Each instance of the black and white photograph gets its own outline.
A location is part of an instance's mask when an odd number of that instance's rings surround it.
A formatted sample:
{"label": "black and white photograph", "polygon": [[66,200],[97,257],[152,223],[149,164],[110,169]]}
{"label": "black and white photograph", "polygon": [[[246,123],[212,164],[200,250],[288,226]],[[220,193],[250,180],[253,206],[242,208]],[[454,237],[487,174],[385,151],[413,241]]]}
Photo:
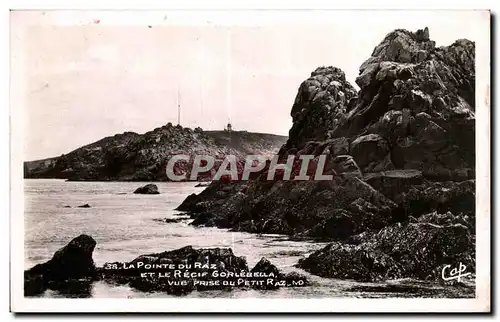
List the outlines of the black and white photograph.
{"label": "black and white photograph", "polygon": [[[490,312],[490,12],[486,10],[332,10],[317,11],[47,10],[11,10],[10,15],[11,212],[11,310],[18,312],[208,312],[295,312],[418,311],[427,312]],[[270,308],[261,304],[279,300]]]}

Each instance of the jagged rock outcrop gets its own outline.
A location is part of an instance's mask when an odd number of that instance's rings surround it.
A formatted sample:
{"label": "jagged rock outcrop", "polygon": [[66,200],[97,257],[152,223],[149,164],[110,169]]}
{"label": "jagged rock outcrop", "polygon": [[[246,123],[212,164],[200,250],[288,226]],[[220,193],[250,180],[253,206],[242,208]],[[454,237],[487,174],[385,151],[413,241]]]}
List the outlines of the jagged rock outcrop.
{"label": "jagged rock outcrop", "polygon": [[[24,162],[24,178],[57,178],[73,180],[122,181],[167,181],[166,166],[171,157],[178,154],[193,156],[197,154],[212,156],[218,160],[222,160],[227,155],[244,156],[248,154],[274,154],[286,142],[286,137],[277,135],[239,131],[204,131],[198,128],[194,130],[180,126],[175,126],[168,124],[141,135],[133,132],[127,132],[108,137],[58,157],[36,161]],[[189,180],[190,171],[193,160],[189,162],[178,162],[174,171],[179,174],[186,173]],[[198,176],[197,180],[210,179],[210,172]],[[216,167],[222,162],[216,162]]]}
{"label": "jagged rock outcrop", "polygon": [[299,267],[318,275],[325,277],[366,281],[376,281],[411,277],[424,280],[440,280],[443,267],[448,264],[455,268],[461,263],[468,267],[468,272],[475,272],[474,216],[454,215],[450,212],[443,214],[434,212],[405,223],[398,223],[387,227],[375,233],[365,233],[351,238],[348,243],[332,243],[299,261]]}
{"label": "jagged rock outcrop", "polygon": [[370,172],[397,169],[417,169],[423,171],[426,178],[442,181],[449,180],[462,180],[474,177],[475,153],[475,69],[475,44],[467,40],[459,40],[449,46],[436,48],[434,42],[430,40],[428,29],[414,33],[404,30],[397,30],[390,33],[375,49],[371,56],[360,68],[360,75],[356,81],[361,88],[356,106],[348,113],[345,123],[337,129],[337,133],[353,138],[351,149],[360,140],[365,141],[368,137],[377,142],[376,146],[372,142],[370,150],[381,155],[371,159],[363,154],[353,155],[363,171]]}
{"label": "jagged rock outcrop", "polygon": [[[405,236],[414,236],[419,231],[423,234],[418,245],[428,245],[442,233],[447,236],[430,253],[442,251],[442,247],[453,247],[455,243],[474,245],[474,227],[428,229],[427,223],[408,224],[434,211],[454,217],[474,216],[475,194],[475,69],[475,44],[467,40],[458,40],[449,46],[436,47],[427,28],[413,32],[398,29],[390,33],[374,50],[371,57],[360,66],[360,74],[356,81],[360,88],[358,93],[345,79],[344,73],[336,67],[319,67],[301,84],[291,111],[293,122],[287,143],[279,150],[280,159],[284,162],[289,155],[326,155],[326,169],[335,176],[332,181],[265,181],[266,167],[257,181],[228,183],[214,182],[200,194],[190,196],[178,209],[189,212],[195,220],[192,224],[223,227],[252,232],[279,233],[345,241],[364,232],[373,234],[378,231],[388,240],[414,246]],[[322,259],[338,265],[344,257],[360,258],[354,246],[337,242],[340,250]],[[393,274],[365,275],[368,279],[407,276],[423,277],[414,269],[406,268],[401,273]],[[401,264],[396,257],[385,257],[376,258],[385,262],[388,269]],[[463,248],[457,248],[456,258],[469,258],[470,253]],[[365,242],[376,251],[379,246],[373,240]],[[311,268],[311,273],[322,271]]]}
{"label": "jagged rock outcrop", "polygon": [[60,287],[84,279],[87,283],[96,277],[96,268],[92,256],[93,251],[96,245],[96,241],[91,237],[87,235],[80,235],[72,240],[65,246],[57,251],[50,260],[43,264],[39,264],[24,272],[24,295],[29,296],[40,294],[48,288],[56,289]]}
{"label": "jagged rock outcrop", "polygon": [[318,141],[322,141],[333,138],[332,131],[352,107],[356,100],[357,96],[355,88],[346,81],[344,72],[338,68],[334,67],[320,67],[311,73],[311,76],[300,85],[296,98],[291,111],[291,115],[293,120],[293,125],[289,133],[289,138],[286,145],[287,150],[293,149],[298,150],[304,147],[305,143],[311,140]]}

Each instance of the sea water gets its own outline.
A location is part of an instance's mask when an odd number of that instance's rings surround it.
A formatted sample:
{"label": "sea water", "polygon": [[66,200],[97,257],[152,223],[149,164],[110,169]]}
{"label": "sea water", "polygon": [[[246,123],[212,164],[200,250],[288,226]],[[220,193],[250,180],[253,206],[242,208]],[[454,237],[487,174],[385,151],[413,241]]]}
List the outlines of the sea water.
{"label": "sea water", "polygon": [[[179,218],[180,212],[174,210],[189,194],[201,192],[205,187],[196,187],[196,182],[173,183],[169,182],[155,182],[161,193],[157,195],[132,194],[136,188],[147,183],[135,182],[75,182],[52,179],[24,179],[25,201],[24,223],[25,227],[25,269],[49,260],[55,252],[81,233],[92,236],[97,242],[93,255],[96,266],[101,266],[106,262],[128,262],[141,255],[177,249],[185,246],[202,247],[227,247],[232,249],[235,256],[245,256],[250,269],[264,256],[284,272],[296,271],[307,276],[314,284],[309,287],[286,287],[275,290],[238,289],[230,291],[208,291],[191,293],[186,297],[267,297],[290,298],[339,297],[443,297],[470,296],[469,292],[432,283],[410,280],[393,281],[389,283],[360,283],[355,281],[319,278],[295,267],[299,259],[326,245],[312,241],[296,241],[282,235],[253,234],[209,227],[196,227],[189,225],[190,220],[174,223],[161,222],[162,218]],[[104,298],[171,297],[165,293],[145,293],[123,285],[114,285],[101,281],[92,283],[90,291],[79,294],[48,290],[41,297],[91,297]],[[89,204],[91,208],[77,208],[84,204]]]}

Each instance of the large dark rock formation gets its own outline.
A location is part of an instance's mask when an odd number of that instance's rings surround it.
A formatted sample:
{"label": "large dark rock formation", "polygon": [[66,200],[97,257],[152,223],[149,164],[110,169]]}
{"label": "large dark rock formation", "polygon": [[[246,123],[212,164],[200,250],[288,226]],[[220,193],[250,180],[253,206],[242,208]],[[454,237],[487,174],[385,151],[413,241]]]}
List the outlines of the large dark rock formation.
{"label": "large dark rock formation", "polygon": [[[368,226],[380,228],[388,224],[391,218],[391,210],[397,205],[357,177],[338,175],[331,181],[296,181],[260,182],[252,181],[241,183],[226,184],[221,182],[214,183],[198,196],[201,201],[197,202],[193,208],[199,211],[194,223],[198,223],[207,226],[215,226],[252,232],[266,233],[297,234],[307,232],[323,222],[330,220],[336,220],[340,213],[346,213],[342,220],[354,230],[350,234],[355,233]],[[377,217],[372,214],[373,208],[377,210]],[[185,203],[181,209],[187,209]],[[201,222],[197,217],[204,217]],[[217,213],[212,209],[218,209]]]}
{"label": "large dark rock formation", "polygon": [[[213,289],[222,289],[222,286],[216,287],[208,281],[213,280],[208,273],[215,271],[236,273],[242,271],[248,271],[248,267],[245,258],[235,256],[230,248],[196,249],[188,246],[176,250],[155,254],[142,255],[130,262],[126,263],[106,263],[100,271],[101,278],[109,282],[121,284],[127,284],[136,289],[149,292],[154,291],[160,291],[178,295],[186,294],[191,292],[196,289],[200,290]],[[200,276],[195,279],[206,281],[206,284],[194,284],[194,278],[182,276],[175,276],[174,273],[176,269],[182,270],[182,274],[187,271],[198,274],[206,273],[206,276]],[[185,265],[186,269],[179,269],[180,265]],[[195,268],[195,263],[199,263],[202,265]],[[147,276],[140,276],[145,272]],[[166,277],[168,273],[170,276]]]}
{"label": "large dark rock formation", "polygon": [[24,272],[24,294],[29,296],[38,294],[49,288],[57,289],[59,287],[64,286],[83,279],[89,281],[96,277],[96,270],[92,256],[93,251],[96,245],[96,241],[91,237],[87,235],[80,235],[72,240],[64,247],[60,249],[53,255],[52,259],[43,264],[39,264]]}
{"label": "large dark rock formation", "polygon": [[126,284],[138,290],[146,292],[165,292],[169,294],[182,295],[195,291],[217,290],[239,288],[275,289],[282,287],[300,287],[312,285],[306,276],[295,272],[285,274],[264,257],[250,270],[244,257],[235,256],[231,248],[202,248],[198,249],[188,246],[175,250],[152,254],[142,255],[129,262],[117,262],[107,263],[102,267],[95,268],[92,256],[96,243],[92,237],[85,235],[80,235],[55,253],[52,259],[45,263],[37,265],[24,273],[24,290],[25,296],[35,296],[49,288],[75,296],[90,296],[91,283],[100,279],[109,283],[122,285]]}
{"label": "large dark rock formation", "polygon": [[[188,246],[176,250],[155,254],[143,255],[127,263],[107,263],[99,270],[101,279],[111,283],[126,284],[141,291],[150,292],[165,292],[169,294],[180,295],[187,294],[195,290],[200,291],[243,288],[275,289],[285,286],[301,287],[310,285],[309,280],[303,275],[296,273],[285,274],[264,258],[249,271],[245,257],[236,257],[230,248],[218,248],[196,249]],[[177,275],[176,271],[183,273]]]}
{"label": "large dark rock formation", "polygon": [[[243,156],[247,154],[275,154],[285,141],[286,137],[277,135],[239,131],[204,131],[198,128],[194,130],[180,126],[175,126],[168,124],[141,135],[133,132],[127,132],[102,139],[55,158],[25,162],[24,167],[24,178],[57,178],[73,180],[122,181],[167,181],[166,171],[166,164],[173,155],[181,154],[193,156],[197,154],[202,155],[210,155],[221,161],[226,155]],[[189,178],[192,160],[188,163],[178,162],[175,169],[176,173],[187,173]],[[198,180],[204,180],[210,177],[209,173],[199,175]]]}
{"label": "large dark rock formation", "polygon": [[[357,82],[361,89],[356,107],[347,115],[347,121],[336,131],[354,138],[351,144],[352,153],[361,168],[366,172],[400,169],[417,169],[424,171],[424,176],[432,180],[462,180],[474,177],[475,147],[475,120],[474,109],[475,101],[474,43],[467,40],[460,40],[447,47],[435,48],[435,43],[427,38],[428,32],[414,34],[404,30],[396,30],[388,35],[380,45],[376,47],[372,55],[361,67]],[[368,154],[356,155],[359,150],[364,152],[367,148]],[[359,142],[366,142],[364,147],[359,147]]]}
{"label": "large dark rock formation", "polygon": [[398,223],[384,228],[376,233],[368,232],[354,237],[347,243],[341,243],[335,242],[315,252],[305,259],[300,260],[299,266],[312,273],[325,277],[371,281],[411,277],[421,279],[441,279],[442,268],[447,264],[457,268],[460,262],[468,268],[467,272],[475,272],[475,258],[474,227],[475,217],[466,215],[454,215],[450,212],[443,214],[435,212],[423,216],[406,223]]}
{"label": "large dark rock formation", "polygon": [[[448,217],[474,216],[475,194],[475,68],[475,44],[467,40],[458,40],[447,47],[436,47],[427,28],[416,32],[395,29],[376,47],[369,59],[360,66],[360,74],[356,81],[360,88],[358,94],[346,80],[343,72],[335,67],[319,67],[300,86],[291,113],[293,123],[287,143],[278,152],[284,162],[289,155],[299,156],[305,154],[326,155],[326,170],[335,175],[332,181],[265,181],[265,169],[259,179],[247,182],[214,182],[198,195],[190,195],[178,209],[192,213],[196,218],[193,224],[215,226],[252,232],[279,233],[345,241],[355,235],[365,232],[385,231],[396,243],[403,234],[419,231],[423,234],[420,246],[427,247],[439,232],[446,231],[447,239],[442,241],[442,247],[453,245],[455,239],[473,244],[474,228],[465,226],[460,229],[442,229],[426,230],[424,223],[407,228],[387,228],[398,224],[407,225],[409,221],[435,211],[440,215],[449,213]],[[469,257],[471,250],[459,247],[456,258]],[[354,247],[340,244],[346,256],[354,251]],[[415,269],[408,269],[402,276],[418,276]],[[384,273],[382,279],[398,276]],[[335,255],[324,259],[335,261]],[[430,248],[437,252],[441,248]],[[367,275],[371,280],[375,275]]]}

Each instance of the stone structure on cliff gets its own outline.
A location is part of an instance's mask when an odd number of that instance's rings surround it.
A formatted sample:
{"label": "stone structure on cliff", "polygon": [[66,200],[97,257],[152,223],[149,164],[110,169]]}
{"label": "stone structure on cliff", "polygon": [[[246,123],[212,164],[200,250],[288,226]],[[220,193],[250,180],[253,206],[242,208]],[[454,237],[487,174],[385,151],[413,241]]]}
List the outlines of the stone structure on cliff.
{"label": "stone structure on cliff", "polygon": [[[198,217],[192,224],[220,227],[259,233],[278,233],[334,240],[333,244],[301,263],[302,267],[316,274],[331,277],[356,278],[364,275],[367,279],[402,277],[436,277],[430,268],[420,275],[412,264],[423,260],[435,268],[460,260],[474,266],[473,256],[475,228],[475,44],[468,40],[458,40],[449,46],[437,47],[426,29],[416,31],[398,30],[390,32],[374,50],[370,58],[362,64],[356,82],[360,88],[358,93],[346,80],[344,73],[337,67],[321,67],[312,72],[310,77],[301,84],[291,111],[293,122],[287,143],[278,152],[283,161],[288,155],[327,154],[326,168],[336,174],[332,181],[280,181],[214,182],[198,195],[191,195],[177,208]],[[378,255],[374,259],[386,263],[373,275],[360,272],[349,274],[334,268],[348,257],[355,261],[360,251]],[[384,242],[401,244],[401,253],[382,246]],[[426,254],[411,252],[414,247],[428,249]],[[359,240],[360,246],[349,245],[350,240]],[[354,238],[366,233],[376,237]],[[449,220],[436,220],[445,214]],[[446,256],[437,256],[444,249]],[[416,241],[414,237],[420,234],[424,235]],[[437,215],[428,217],[436,210]]]}

